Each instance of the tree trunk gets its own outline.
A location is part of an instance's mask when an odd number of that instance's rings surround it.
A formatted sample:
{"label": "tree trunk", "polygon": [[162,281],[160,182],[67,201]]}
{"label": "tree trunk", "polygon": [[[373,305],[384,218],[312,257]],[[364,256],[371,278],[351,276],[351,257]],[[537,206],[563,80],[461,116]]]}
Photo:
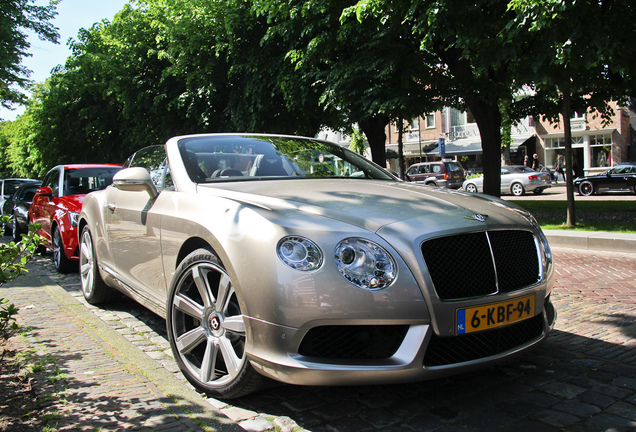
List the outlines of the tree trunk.
{"label": "tree trunk", "polygon": [[373,162],[383,167],[386,167],[386,137],[385,128],[389,121],[388,116],[380,115],[357,121],[359,126],[367,138],[371,152]]}
{"label": "tree trunk", "polygon": [[571,133],[571,124],[570,117],[571,113],[570,106],[570,90],[568,85],[563,92],[563,110],[562,114],[564,122],[565,157],[565,163],[567,207],[566,226],[571,227],[576,226],[575,208],[573,182],[574,172]]}
{"label": "tree trunk", "polygon": [[404,119],[400,117],[398,121],[398,161],[399,177],[403,180],[405,180],[405,170],[406,172],[405,166],[403,146],[403,139]]}
{"label": "tree trunk", "polygon": [[478,126],[480,134],[483,156],[483,165],[484,181],[483,183],[484,193],[499,197],[501,194],[501,126],[502,118],[497,102],[478,100],[467,100],[466,102],[472,113]]}

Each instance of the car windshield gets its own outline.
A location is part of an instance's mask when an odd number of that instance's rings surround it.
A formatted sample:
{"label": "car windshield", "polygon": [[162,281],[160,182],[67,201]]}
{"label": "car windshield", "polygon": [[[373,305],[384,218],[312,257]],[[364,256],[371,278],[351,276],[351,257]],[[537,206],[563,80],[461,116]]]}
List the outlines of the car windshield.
{"label": "car windshield", "polygon": [[91,168],[85,168],[69,169],[65,170],[64,195],[68,195],[87,194],[91,192],[103,189],[112,183],[114,174],[121,169],[117,167],[93,167]]}
{"label": "car windshield", "polygon": [[196,182],[208,182],[245,180],[314,178],[357,178],[391,180],[397,180],[395,177],[359,155],[332,143],[300,137],[220,135],[214,136],[187,137],[179,140],[179,149],[190,178]]}
{"label": "car windshield", "polygon": [[624,166],[617,166],[609,170],[612,174],[621,174],[636,173],[636,166],[631,166],[628,165]]}

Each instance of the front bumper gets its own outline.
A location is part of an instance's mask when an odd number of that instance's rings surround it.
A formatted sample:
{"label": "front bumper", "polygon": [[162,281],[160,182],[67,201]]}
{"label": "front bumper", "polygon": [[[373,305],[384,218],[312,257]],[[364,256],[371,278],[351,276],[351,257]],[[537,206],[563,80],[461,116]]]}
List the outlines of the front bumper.
{"label": "front bumper", "polygon": [[[384,327],[406,326],[406,331],[393,353],[382,358],[352,354],[351,346],[360,344],[364,339],[338,341],[342,349],[326,350],[332,357],[317,357],[315,352],[307,352],[303,356],[303,345],[313,329],[298,329],[278,325],[251,318],[245,320],[249,331],[254,336],[247,348],[250,361],[253,367],[263,375],[282,382],[303,385],[349,385],[395,383],[425,380],[465,372],[500,362],[521,353],[544,340],[553,328],[556,318],[556,312],[548,296],[540,313],[529,319],[496,329],[460,336],[438,337],[429,324],[377,323],[372,322],[343,324],[343,327],[369,326]],[[326,331],[323,343],[329,345],[335,343]],[[359,346],[358,353],[373,353],[373,349],[367,350]],[[365,342],[372,346],[377,340],[369,339]]]}

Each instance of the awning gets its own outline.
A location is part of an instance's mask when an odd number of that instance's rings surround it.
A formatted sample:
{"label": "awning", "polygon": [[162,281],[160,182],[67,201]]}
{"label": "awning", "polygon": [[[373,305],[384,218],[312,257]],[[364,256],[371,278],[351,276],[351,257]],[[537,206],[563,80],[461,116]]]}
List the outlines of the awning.
{"label": "awning", "polygon": [[[449,156],[462,155],[482,154],[482,144],[480,139],[476,137],[472,138],[466,138],[453,141],[446,141],[445,146],[445,155]],[[535,136],[534,134],[525,134],[521,135],[516,135],[512,137],[511,147],[510,151],[516,151],[518,147],[522,145]],[[432,156],[438,155],[438,150],[428,153]]]}
{"label": "awning", "polygon": [[[429,153],[435,149],[438,145],[437,141],[424,141],[421,143],[403,143],[403,153],[405,157],[417,157],[425,155]],[[386,158],[398,158],[398,144],[387,144],[386,147]]]}
{"label": "awning", "polygon": [[[480,137],[472,137],[445,142],[445,156],[480,154],[483,152]],[[403,144],[403,152],[405,157],[416,157],[422,155],[439,156],[438,141],[427,141],[420,143],[407,143]],[[510,149],[513,153],[519,147],[523,145],[529,140],[535,138],[536,134],[521,134],[513,136]],[[386,158],[398,158],[398,144],[390,144],[386,146]],[[421,146],[421,155],[420,152],[420,144]]]}

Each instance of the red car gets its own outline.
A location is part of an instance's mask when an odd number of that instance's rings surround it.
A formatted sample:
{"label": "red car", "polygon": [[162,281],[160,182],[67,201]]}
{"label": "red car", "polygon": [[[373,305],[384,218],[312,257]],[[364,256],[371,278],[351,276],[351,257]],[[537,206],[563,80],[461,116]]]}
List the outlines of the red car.
{"label": "red car", "polygon": [[75,267],[79,259],[77,223],[84,198],[87,193],[103,189],[112,183],[113,175],[121,169],[121,165],[107,164],[74,164],[72,165],[59,165],[51,169],[45,176],[41,186],[37,191],[28,212],[29,222],[42,224],[42,228],[38,232],[45,240],[45,247],[53,250],[53,261],[56,268],[60,273],[67,273]]}

